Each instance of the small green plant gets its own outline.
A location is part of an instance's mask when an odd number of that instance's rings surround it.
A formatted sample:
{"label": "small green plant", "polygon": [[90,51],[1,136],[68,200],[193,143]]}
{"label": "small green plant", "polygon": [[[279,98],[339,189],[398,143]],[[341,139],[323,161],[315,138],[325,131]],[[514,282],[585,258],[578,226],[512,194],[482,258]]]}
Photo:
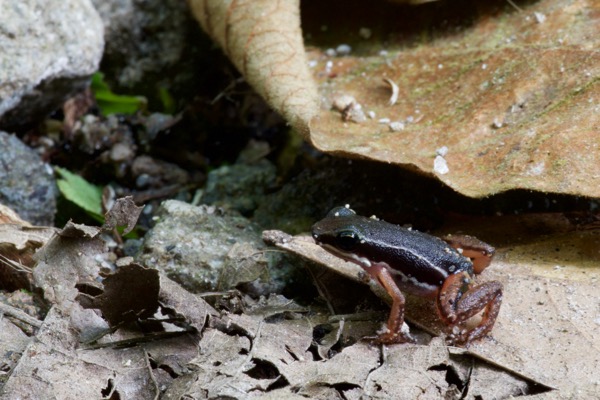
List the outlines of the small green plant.
{"label": "small green plant", "polygon": [[116,113],[123,114],[133,114],[139,110],[145,109],[147,102],[146,98],[142,96],[135,96],[119,95],[112,92],[108,85],[104,80],[104,75],[100,72],[96,72],[92,77],[91,87],[101,112],[105,116]]}
{"label": "small green plant", "polygon": [[63,168],[55,167],[55,171],[60,177],[57,181],[58,188],[64,197],[76,205],[84,210],[93,218],[101,222],[105,221],[102,209],[102,188],[90,183],[80,176],[73,173]]}
{"label": "small green plant", "polygon": [[174,114],[176,111],[176,107],[174,98],[172,96],[168,90],[168,89],[162,87],[160,88],[159,89],[159,95],[163,108],[163,112],[169,114]]}

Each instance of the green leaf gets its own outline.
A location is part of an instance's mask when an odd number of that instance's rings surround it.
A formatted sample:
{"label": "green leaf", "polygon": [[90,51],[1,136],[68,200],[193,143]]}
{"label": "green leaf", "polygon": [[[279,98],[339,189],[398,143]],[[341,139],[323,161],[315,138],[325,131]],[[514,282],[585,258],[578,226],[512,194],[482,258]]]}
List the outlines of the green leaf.
{"label": "green leaf", "polygon": [[160,88],[159,89],[159,95],[161,102],[163,106],[163,112],[167,114],[174,114],[176,110],[175,101],[174,99],[168,90],[168,89],[162,87]]}
{"label": "green leaf", "polygon": [[104,80],[104,75],[100,72],[96,72],[92,77],[91,88],[94,94],[99,107],[104,116],[117,113],[122,114],[132,114],[142,109],[145,109],[147,102],[146,98],[142,96],[135,96],[119,95],[112,92],[107,84]]}
{"label": "green leaf", "polygon": [[90,214],[94,218],[103,222],[104,218],[102,211],[102,188],[90,183],[78,175],[74,174],[67,170],[59,167],[55,167],[55,171],[60,175],[62,179],[58,179],[57,184],[59,189],[65,198],[72,202]]}

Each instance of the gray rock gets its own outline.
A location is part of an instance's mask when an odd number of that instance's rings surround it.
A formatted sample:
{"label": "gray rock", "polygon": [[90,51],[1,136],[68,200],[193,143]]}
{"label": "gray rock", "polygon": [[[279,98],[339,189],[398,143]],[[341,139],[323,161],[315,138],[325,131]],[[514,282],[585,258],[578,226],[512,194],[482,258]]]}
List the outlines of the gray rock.
{"label": "gray rock", "polygon": [[242,282],[250,282],[264,276],[267,270],[267,260],[263,250],[265,246],[261,239],[261,230],[242,216],[221,213],[216,207],[200,206],[196,207],[179,201],[170,200],[163,203],[157,213],[158,222],[146,236],[137,260],[148,266],[159,269],[190,291],[197,293],[219,289],[224,290],[231,288]]}
{"label": "gray rock", "polygon": [[16,137],[0,130],[0,202],[17,212],[22,218],[35,225],[53,225],[54,217],[56,210],[56,185],[51,168],[43,162],[38,154],[24,144]]}
{"label": "gray rock", "polygon": [[0,127],[9,130],[34,122],[58,106],[71,94],[85,87],[91,74],[97,70],[103,52],[103,27],[101,19],[89,0],[63,0],[49,3],[45,0],[1,0],[0,5]]}
{"label": "gray rock", "polygon": [[252,164],[247,164],[239,163],[229,166],[223,166],[209,172],[205,190],[202,201],[208,204],[215,205],[229,209],[233,209],[245,215],[251,215],[258,206],[264,201],[266,189],[273,185],[276,179],[276,167],[266,159],[262,159]]}

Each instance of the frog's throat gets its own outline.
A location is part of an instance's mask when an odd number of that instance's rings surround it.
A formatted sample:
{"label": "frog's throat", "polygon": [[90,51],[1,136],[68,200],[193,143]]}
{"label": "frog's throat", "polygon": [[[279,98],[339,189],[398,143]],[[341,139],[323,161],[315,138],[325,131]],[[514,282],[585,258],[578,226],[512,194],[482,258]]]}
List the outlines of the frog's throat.
{"label": "frog's throat", "polygon": [[359,256],[356,254],[350,252],[346,252],[335,247],[329,244],[319,243],[319,245],[329,252],[347,261],[353,262],[364,268],[368,268],[372,266],[371,262],[368,258]]}

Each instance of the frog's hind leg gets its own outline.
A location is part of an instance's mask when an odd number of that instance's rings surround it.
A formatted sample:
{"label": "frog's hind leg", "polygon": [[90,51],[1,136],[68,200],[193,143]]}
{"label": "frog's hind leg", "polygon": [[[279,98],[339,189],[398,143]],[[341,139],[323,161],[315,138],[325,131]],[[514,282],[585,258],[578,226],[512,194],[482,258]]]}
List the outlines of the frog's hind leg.
{"label": "frog's hind leg", "polygon": [[497,281],[489,281],[476,286],[472,286],[473,282],[467,273],[458,273],[447,278],[443,285],[438,298],[437,306],[441,317],[448,325],[455,326],[466,321],[483,310],[481,322],[474,328],[470,330],[459,334],[455,339],[455,343],[468,345],[471,341],[484,336],[492,329],[500,309],[502,298],[503,288],[501,283]]}

